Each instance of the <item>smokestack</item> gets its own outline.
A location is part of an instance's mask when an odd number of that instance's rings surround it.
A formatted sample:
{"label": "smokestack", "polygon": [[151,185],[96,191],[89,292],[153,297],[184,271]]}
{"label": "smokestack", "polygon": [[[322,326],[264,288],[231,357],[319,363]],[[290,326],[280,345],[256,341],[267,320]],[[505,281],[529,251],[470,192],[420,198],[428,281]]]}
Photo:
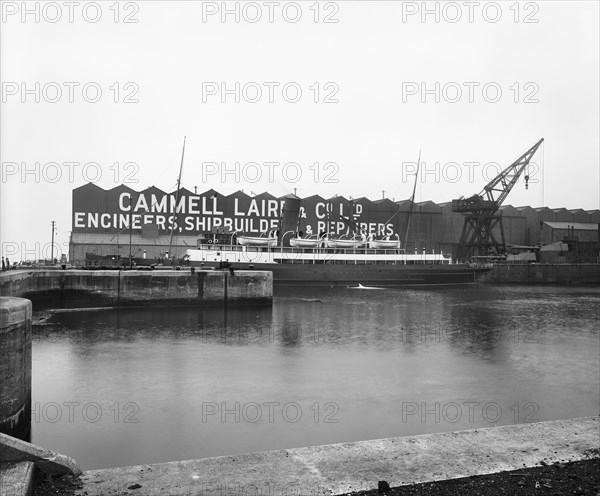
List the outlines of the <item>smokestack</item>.
{"label": "smokestack", "polygon": [[[282,208],[282,213],[278,239],[279,245],[289,247],[290,245],[290,238],[296,233],[297,229],[300,211],[301,199],[295,195],[289,194],[281,198],[284,200]],[[284,235],[289,231],[293,232],[284,237]]]}

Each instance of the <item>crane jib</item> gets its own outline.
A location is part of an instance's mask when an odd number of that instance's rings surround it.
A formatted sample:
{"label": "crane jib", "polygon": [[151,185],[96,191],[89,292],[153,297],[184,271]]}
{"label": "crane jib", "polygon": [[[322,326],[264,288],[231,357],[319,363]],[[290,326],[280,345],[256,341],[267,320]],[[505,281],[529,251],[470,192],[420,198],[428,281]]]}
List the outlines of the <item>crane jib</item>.
{"label": "crane jib", "polygon": [[[544,137],[540,140],[487,184],[481,193],[470,197],[457,199],[452,201],[452,211],[465,214],[463,227],[458,245],[456,258],[460,261],[467,261],[474,255],[483,256],[500,254],[505,248],[504,230],[502,223],[502,217],[496,213],[512,189],[528,166],[533,156],[544,141]],[[527,189],[528,187],[529,175],[528,170],[524,177]]]}

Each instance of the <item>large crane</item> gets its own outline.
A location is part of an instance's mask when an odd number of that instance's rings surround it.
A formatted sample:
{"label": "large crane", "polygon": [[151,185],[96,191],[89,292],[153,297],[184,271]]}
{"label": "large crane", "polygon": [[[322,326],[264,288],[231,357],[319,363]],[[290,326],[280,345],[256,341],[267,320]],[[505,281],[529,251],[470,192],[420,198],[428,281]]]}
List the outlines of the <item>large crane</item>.
{"label": "large crane", "polygon": [[[452,212],[466,213],[456,256],[461,261],[468,261],[473,255],[482,256],[501,253],[505,246],[505,239],[501,216],[496,213],[529,164],[531,159],[544,140],[542,137],[538,142],[485,186],[482,192],[467,198],[462,198],[452,201]],[[526,189],[528,188],[529,175],[527,172],[524,177]],[[494,231],[497,227],[501,238],[497,239]]]}

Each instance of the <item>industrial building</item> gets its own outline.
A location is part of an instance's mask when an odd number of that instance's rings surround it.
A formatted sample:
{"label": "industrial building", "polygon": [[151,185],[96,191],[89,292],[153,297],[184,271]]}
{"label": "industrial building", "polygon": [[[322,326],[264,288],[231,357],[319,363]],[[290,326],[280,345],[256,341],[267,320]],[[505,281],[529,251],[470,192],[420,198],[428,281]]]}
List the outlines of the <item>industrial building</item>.
{"label": "industrial building", "polygon": [[[238,233],[255,235],[277,229],[284,199],[266,193],[250,196],[240,191],[226,196],[212,189],[196,194],[182,187],[178,195],[153,187],[137,192],[123,184],[107,191],[90,183],[73,190],[72,231],[70,239],[69,256],[71,263],[81,263],[96,259],[118,260],[179,258],[183,256],[187,248],[193,248],[210,233],[229,235],[232,243]],[[346,223],[341,222],[342,217],[352,219],[365,233],[377,236],[398,236],[403,242],[412,203],[408,200],[393,202],[389,199],[372,201],[366,198],[350,199],[339,196],[328,199],[314,195],[303,199],[297,229],[303,236],[325,232],[335,235],[348,235]],[[598,225],[600,221],[600,210],[591,210],[556,208],[502,205],[498,213],[502,218],[506,245],[536,245],[563,240],[567,235],[583,241],[598,241]],[[452,202],[436,204],[430,200],[413,204],[406,250],[453,252],[460,238],[464,220],[463,214],[452,211]]]}
{"label": "industrial building", "polygon": [[593,242],[599,240],[598,234],[599,225],[594,223],[572,222],[551,222],[545,221],[541,223],[541,244],[545,245],[556,242],[560,242],[567,239],[572,239],[581,242]]}

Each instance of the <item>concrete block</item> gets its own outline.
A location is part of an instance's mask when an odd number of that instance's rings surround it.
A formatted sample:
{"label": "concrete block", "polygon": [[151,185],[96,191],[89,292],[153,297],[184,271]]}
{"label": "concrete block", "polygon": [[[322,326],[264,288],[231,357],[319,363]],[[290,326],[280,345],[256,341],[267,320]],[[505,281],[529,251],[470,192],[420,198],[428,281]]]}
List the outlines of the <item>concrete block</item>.
{"label": "concrete block", "polygon": [[106,306],[131,306],[160,304],[165,305],[193,305],[200,304],[213,305],[221,303],[254,301],[261,304],[272,302],[272,272],[250,271],[235,271],[232,276],[228,270],[209,270],[199,271],[194,274],[187,270],[174,270],[134,271],[46,270],[15,271],[8,274],[4,273],[0,275],[0,294],[30,297],[36,305],[64,308]]}
{"label": "concrete block", "polygon": [[32,368],[31,347],[31,327],[32,305],[30,301],[22,298],[0,297],[0,432],[25,438],[30,430],[31,389],[31,372]]}
{"label": "concrete block", "polygon": [[225,289],[225,271],[218,271],[201,271],[197,273],[198,283],[198,300],[200,303],[205,302],[211,302],[224,301]]}
{"label": "concrete block", "polygon": [[31,462],[22,462],[18,463],[0,463],[0,496],[31,496],[33,493],[34,479],[34,464]]}
{"label": "concrete block", "polygon": [[55,475],[59,474],[80,475],[82,472],[78,464],[70,457],[37,446],[4,434],[0,434],[0,463],[16,463],[28,461],[33,462],[38,469],[44,473]]}
{"label": "concrete block", "polygon": [[273,274],[269,271],[234,271],[234,274],[227,274],[226,278],[227,284],[227,300],[233,302],[245,302],[255,301],[264,303],[268,303],[272,301],[273,287]]}
{"label": "concrete block", "polygon": [[32,312],[32,306],[30,301],[26,299],[15,297],[0,297],[0,333],[3,330],[15,325],[20,325],[28,320],[31,320]]}

